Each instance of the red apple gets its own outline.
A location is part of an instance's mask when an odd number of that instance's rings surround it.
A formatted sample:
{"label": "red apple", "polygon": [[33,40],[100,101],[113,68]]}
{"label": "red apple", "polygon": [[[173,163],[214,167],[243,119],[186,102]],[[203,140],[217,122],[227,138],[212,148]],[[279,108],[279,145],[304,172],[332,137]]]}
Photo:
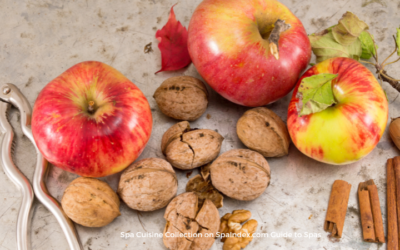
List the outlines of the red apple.
{"label": "red apple", "polygon": [[40,93],[34,105],[32,119],[32,130],[33,136],[40,151],[48,161],[56,166],[79,175],[89,177],[100,177],[109,175],[123,170],[140,155],[149,139],[152,128],[152,117],[150,108],[146,98],[140,90],[128,79],[115,69],[103,63],[91,61],[80,63],[72,67],[50,82]]}
{"label": "red apple", "polygon": [[[301,22],[286,6],[275,0],[205,0],[196,8],[189,25],[188,47],[191,58],[198,72],[211,87],[225,98],[237,104],[254,107],[262,106],[277,100],[290,92],[293,88],[299,76],[309,63],[311,56],[311,46],[305,30]],[[278,44],[279,52],[279,60],[271,52],[269,37],[278,18],[291,26],[289,29],[281,33]]]}
{"label": "red apple", "polygon": [[[324,61],[310,68],[302,77],[295,88],[289,107],[287,121],[289,133],[293,142],[300,151],[313,159],[330,164],[347,164],[359,160],[373,150],[379,141],[386,127],[388,116],[388,103],[384,91],[372,73],[360,63],[352,59],[346,58],[332,58]],[[299,108],[302,102],[298,94],[298,89],[304,78],[314,76],[322,73],[337,74],[336,78],[332,80],[332,91],[336,104],[324,110],[307,115],[299,116]]]}

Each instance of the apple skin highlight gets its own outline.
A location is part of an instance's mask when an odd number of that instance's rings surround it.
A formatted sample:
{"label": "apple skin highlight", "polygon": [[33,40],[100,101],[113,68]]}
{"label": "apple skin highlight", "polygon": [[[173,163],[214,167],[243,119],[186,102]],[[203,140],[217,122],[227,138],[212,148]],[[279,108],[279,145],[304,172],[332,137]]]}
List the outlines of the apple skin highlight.
{"label": "apple skin highlight", "polygon": [[[311,57],[311,46],[305,30],[301,22],[287,7],[275,0],[204,0],[196,9],[190,21],[188,43],[189,53],[196,68],[205,81],[216,91],[227,99],[237,104],[252,107],[262,106],[280,99],[291,91],[296,83],[299,76],[307,66]],[[292,27],[280,34],[279,43],[279,60],[276,59],[270,51],[268,38],[274,24],[279,19],[283,20]]]}
{"label": "apple skin highlight", "polygon": [[[143,93],[128,79],[115,69],[101,62],[90,61],[77,64],[69,69],[53,80],[41,91],[34,105],[32,120],[32,132],[38,148],[47,160],[54,165],[65,170],[86,177],[102,177],[121,171],[134,161],[141,153],[150,137],[152,126],[152,114],[147,100]],[[95,101],[94,112],[89,112],[87,104],[91,101]]]}
{"label": "apple skin highlight", "polygon": [[[294,90],[291,101],[289,105],[287,122],[289,133],[294,144],[304,154],[318,161],[330,164],[348,164],[356,161],[365,156],[373,150],[379,141],[386,127],[388,119],[388,103],[384,92],[374,75],[364,66],[360,63],[352,59],[346,58],[332,58],[324,61],[310,68],[299,80]],[[319,112],[299,117],[298,107],[300,100],[297,94],[300,85],[303,78],[312,76],[321,73],[325,73],[338,74],[337,78],[332,80],[332,88],[337,104]]]}

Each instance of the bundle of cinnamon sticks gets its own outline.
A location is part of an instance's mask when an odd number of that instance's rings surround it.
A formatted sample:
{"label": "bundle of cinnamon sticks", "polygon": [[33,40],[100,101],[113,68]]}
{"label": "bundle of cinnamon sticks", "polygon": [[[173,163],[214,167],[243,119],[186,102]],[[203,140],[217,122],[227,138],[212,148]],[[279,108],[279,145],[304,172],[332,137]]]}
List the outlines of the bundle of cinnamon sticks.
{"label": "bundle of cinnamon sticks", "polygon": [[388,234],[388,241],[387,245],[389,250],[399,250],[399,241],[400,235],[397,233],[400,232],[400,170],[400,155],[394,158],[387,161],[387,212]]}

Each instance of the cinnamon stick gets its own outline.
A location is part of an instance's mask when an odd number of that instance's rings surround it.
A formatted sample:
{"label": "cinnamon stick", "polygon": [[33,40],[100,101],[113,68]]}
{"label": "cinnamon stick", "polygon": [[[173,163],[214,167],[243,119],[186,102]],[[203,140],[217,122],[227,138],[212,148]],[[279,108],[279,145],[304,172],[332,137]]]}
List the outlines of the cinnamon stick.
{"label": "cinnamon stick", "polygon": [[395,193],[396,197],[397,217],[398,234],[399,248],[400,246],[400,204],[400,157],[398,156],[394,158],[393,162],[393,166],[395,177],[395,186],[396,190]]}
{"label": "cinnamon stick", "polygon": [[347,183],[346,181],[340,180],[336,180],[333,185],[328,206],[328,208],[324,225],[324,230],[330,232],[333,237],[341,238],[343,230],[345,218],[347,210],[348,202],[351,188],[351,184]]}
{"label": "cinnamon stick", "polygon": [[375,240],[375,234],[371,205],[369,194],[366,183],[360,183],[359,185],[358,192],[360,211],[361,220],[363,235],[363,239],[370,242],[374,242]]}
{"label": "cinnamon stick", "polygon": [[376,242],[383,243],[385,242],[385,240],[383,222],[379,199],[378,192],[377,188],[375,184],[368,186],[368,189],[370,196],[371,205],[374,222]]}
{"label": "cinnamon stick", "polygon": [[388,231],[388,235],[387,250],[398,250],[399,245],[398,234],[397,208],[396,201],[396,188],[395,181],[394,160],[390,158],[387,162],[387,215]]}
{"label": "cinnamon stick", "polygon": [[370,242],[378,242],[383,243],[385,242],[383,225],[380,207],[379,199],[376,186],[372,179],[368,181],[359,183],[358,193],[360,209],[360,213],[363,232],[363,240]]}

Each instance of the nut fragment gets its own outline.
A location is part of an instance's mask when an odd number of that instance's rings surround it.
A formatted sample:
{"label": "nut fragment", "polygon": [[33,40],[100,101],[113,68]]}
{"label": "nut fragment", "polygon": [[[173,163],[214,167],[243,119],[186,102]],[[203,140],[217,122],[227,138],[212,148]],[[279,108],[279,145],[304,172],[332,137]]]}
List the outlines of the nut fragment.
{"label": "nut fragment", "polygon": [[200,173],[204,180],[208,180],[210,175],[210,169],[211,163],[209,163],[201,167]]}
{"label": "nut fragment", "polygon": [[206,250],[210,248],[214,242],[219,228],[219,213],[213,202],[207,199],[205,200],[203,205],[198,210],[198,198],[196,194],[192,192],[188,192],[177,196],[170,203],[167,207],[164,216],[167,221],[164,231],[163,242],[166,247],[171,250]]}
{"label": "nut fragment", "polygon": [[191,130],[188,121],[182,121],[184,122],[177,123],[165,132],[162,138],[162,143],[161,148],[163,153],[167,159],[174,167],[185,170],[192,169],[207,164],[217,157],[220,151],[223,139],[224,139],[220,134],[212,130],[206,129],[195,129]]}
{"label": "nut fragment", "polygon": [[204,179],[200,174],[193,177],[193,178],[189,180],[186,186],[186,192],[195,192],[199,199],[199,204],[200,208],[202,206],[204,201],[207,199],[211,200],[217,208],[219,208],[223,206],[223,196],[214,188],[210,182],[210,180],[204,180]]}
{"label": "nut fragment", "polygon": [[120,203],[118,196],[111,188],[108,184],[97,179],[84,177],[79,177],[70,183],[64,192],[61,203],[64,211],[71,220],[83,226],[90,227],[101,227],[108,224],[120,215],[119,207]]}
{"label": "nut fragment", "polygon": [[270,181],[270,168],[268,163],[262,155],[254,151],[246,149],[234,149],[220,155],[210,166],[211,180],[214,187],[222,193],[232,198],[240,200],[252,200],[261,195],[268,186]]}
{"label": "nut fragment", "polygon": [[264,107],[259,107],[246,111],[237,123],[237,133],[240,140],[249,148],[260,153],[266,157],[280,157],[288,154],[288,150],[290,142],[290,139],[286,125],[279,116],[278,116],[272,111]]}
{"label": "nut fragment", "polygon": [[[220,233],[222,237],[221,241],[224,242],[223,250],[239,250],[246,247],[252,240],[258,224],[255,219],[249,220],[251,216],[251,212],[247,210],[236,210],[231,213],[227,213],[221,218]],[[247,221],[246,223],[243,222]],[[243,225],[240,224],[244,223]]]}
{"label": "nut fragment", "polygon": [[196,78],[189,76],[175,76],[177,77],[172,77],[164,81],[156,91],[153,96],[163,114],[178,120],[184,120],[193,121],[199,118],[206,110],[208,103],[208,92],[204,83]]}
{"label": "nut fragment", "polygon": [[137,162],[126,169],[122,174],[119,182],[118,193],[123,201],[131,208],[140,211],[153,211],[165,207],[176,194],[178,184],[176,175],[171,165],[166,160],[155,158],[148,158]]}
{"label": "nut fragment", "polygon": [[392,120],[389,126],[389,133],[391,138],[395,144],[398,149],[400,150],[400,117],[399,117]]}

